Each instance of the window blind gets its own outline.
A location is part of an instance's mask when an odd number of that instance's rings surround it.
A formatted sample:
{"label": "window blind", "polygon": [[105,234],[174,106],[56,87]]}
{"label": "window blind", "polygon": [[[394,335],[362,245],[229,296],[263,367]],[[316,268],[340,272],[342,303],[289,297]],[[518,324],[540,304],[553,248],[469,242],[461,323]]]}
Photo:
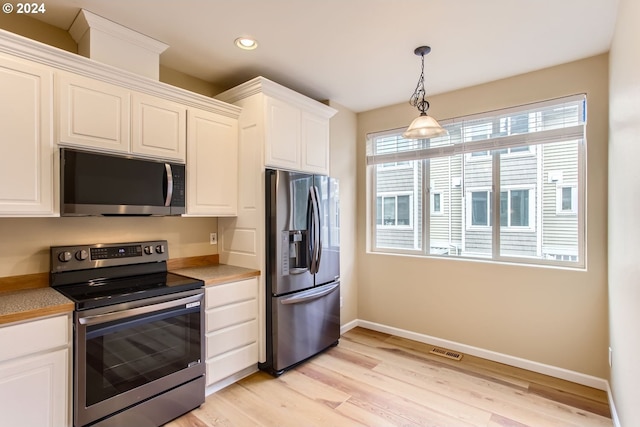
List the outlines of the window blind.
{"label": "window blind", "polygon": [[366,160],[369,165],[418,160],[462,154],[574,140],[580,140],[584,138],[586,119],[586,96],[582,94],[458,118],[440,121],[441,125],[448,131],[448,135],[435,138],[418,140],[409,140],[402,138],[403,128],[368,135]]}

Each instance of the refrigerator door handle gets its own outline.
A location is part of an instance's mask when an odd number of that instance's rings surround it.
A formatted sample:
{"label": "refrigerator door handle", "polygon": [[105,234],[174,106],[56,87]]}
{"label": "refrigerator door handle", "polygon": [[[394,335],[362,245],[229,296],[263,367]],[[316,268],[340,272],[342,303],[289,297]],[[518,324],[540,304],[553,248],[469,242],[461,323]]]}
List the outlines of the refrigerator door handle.
{"label": "refrigerator door handle", "polygon": [[317,221],[317,227],[316,231],[317,233],[317,237],[316,241],[317,247],[316,274],[319,270],[322,256],[322,232],[321,234],[322,226],[322,219],[320,213],[320,197],[317,186],[314,186],[315,198],[316,205],[315,209]]}
{"label": "refrigerator door handle", "polygon": [[310,239],[309,243],[310,255],[310,271],[313,275],[318,272],[318,267],[319,219],[317,205],[317,192],[315,186],[309,188],[310,204],[311,209],[309,214],[310,218]]}
{"label": "refrigerator door handle", "polygon": [[337,282],[332,285],[326,287],[315,289],[308,291],[301,292],[297,295],[292,296],[287,298],[281,299],[280,304],[287,305],[301,303],[317,299],[329,294],[335,290],[341,283]]}

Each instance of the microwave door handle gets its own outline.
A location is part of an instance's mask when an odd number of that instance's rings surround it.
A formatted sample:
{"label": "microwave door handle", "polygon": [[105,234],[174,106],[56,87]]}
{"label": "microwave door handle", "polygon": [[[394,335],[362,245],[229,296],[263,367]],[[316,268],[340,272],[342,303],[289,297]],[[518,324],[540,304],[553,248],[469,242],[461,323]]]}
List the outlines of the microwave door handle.
{"label": "microwave door handle", "polygon": [[171,202],[172,200],[174,183],[172,173],[172,169],[170,164],[169,163],[165,163],[165,167],[167,183],[167,190],[164,207],[168,207],[171,206]]}

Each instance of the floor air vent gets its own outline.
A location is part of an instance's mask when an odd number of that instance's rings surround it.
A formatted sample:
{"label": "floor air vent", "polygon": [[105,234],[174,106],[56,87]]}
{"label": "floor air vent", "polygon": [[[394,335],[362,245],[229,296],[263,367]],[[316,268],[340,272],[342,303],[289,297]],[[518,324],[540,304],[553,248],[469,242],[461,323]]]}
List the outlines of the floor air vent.
{"label": "floor air vent", "polygon": [[462,355],[461,353],[453,352],[453,351],[435,347],[429,352],[436,355],[437,355],[454,360],[458,361],[462,359]]}

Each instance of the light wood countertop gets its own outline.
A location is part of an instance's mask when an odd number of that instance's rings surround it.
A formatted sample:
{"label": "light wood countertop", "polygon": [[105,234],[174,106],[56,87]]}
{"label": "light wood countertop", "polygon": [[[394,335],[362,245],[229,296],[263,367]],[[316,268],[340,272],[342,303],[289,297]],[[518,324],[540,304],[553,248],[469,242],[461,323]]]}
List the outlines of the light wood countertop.
{"label": "light wood countertop", "polygon": [[205,286],[211,286],[250,278],[260,276],[260,271],[236,266],[221,264],[213,265],[197,267],[186,268],[170,271],[173,273],[191,277],[205,281]]}
{"label": "light wood countertop", "polygon": [[[0,325],[46,316],[74,312],[74,303],[54,289],[49,287],[47,272],[26,275],[0,278]],[[203,280],[206,286],[216,285],[259,276],[261,271],[229,265],[218,264],[218,255],[204,256],[178,259],[169,261],[168,266],[171,272]]]}

